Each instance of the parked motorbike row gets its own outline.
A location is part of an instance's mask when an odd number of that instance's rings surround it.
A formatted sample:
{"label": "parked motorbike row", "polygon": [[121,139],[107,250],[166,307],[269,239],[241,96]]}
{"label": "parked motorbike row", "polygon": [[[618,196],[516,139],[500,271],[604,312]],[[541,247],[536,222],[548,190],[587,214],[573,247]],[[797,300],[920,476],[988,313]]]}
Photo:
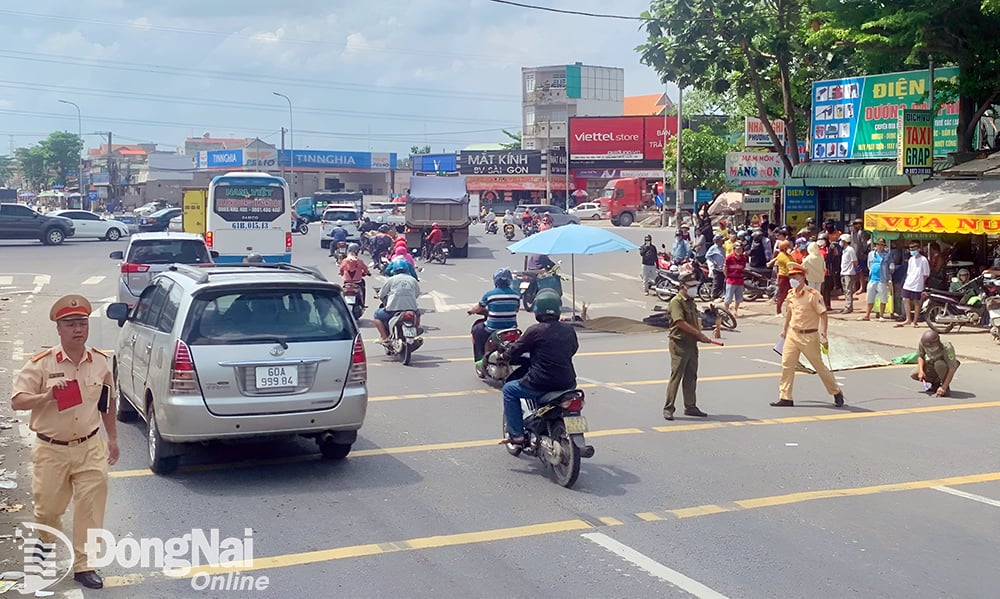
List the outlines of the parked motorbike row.
{"label": "parked motorbike row", "polygon": [[994,340],[1000,343],[1000,281],[988,274],[984,274],[970,280],[955,291],[929,290],[927,299],[923,302],[923,310],[927,324],[931,329],[943,334],[964,326],[983,327],[989,330]]}

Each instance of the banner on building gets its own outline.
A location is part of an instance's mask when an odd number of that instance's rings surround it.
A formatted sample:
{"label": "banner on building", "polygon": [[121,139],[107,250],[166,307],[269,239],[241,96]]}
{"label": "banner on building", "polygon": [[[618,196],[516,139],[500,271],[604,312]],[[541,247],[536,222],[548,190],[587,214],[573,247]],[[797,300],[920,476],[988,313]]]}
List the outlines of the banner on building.
{"label": "banner on building", "polygon": [[897,143],[897,175],[933,175],[933,127],[932,110],[923,110],[905,109],[899,111],[897,129],[899,136]]}
{"label": "banner on building", "polygon": [[726,175],[727,183],[732,187],[779,187],[784,181],[784,167],[777,153],[769,152],[728,152],[726,156]]}
{"label": "banner on building", "polygon": [[664,141],[668,141],[677,131],[677,116],[665,118],[660,116],[625,116],[621,117],[573,117],[569,119],[569,146],[570,160],[573,168],[662,168]]}
{"label": "banner on building", "polygon": [[[899,111],[906,109],[928,109],[929,71],[921,70],[814,82],[812,88],[812,123],[810,135],[813,160],[897,159],[897,132]],[[934,121],[934,156],[943,156],[957,150],[958,103],[944,104]],[[935,70],[935,79],[939,81],[952,81],[958,78],[958,67],[950,67]]]}
{"label": "banner on building", "polygon": [[541,174],[542,159],[540,150],[515,150],[463,151],[459,152],[457,163],[457,169],[460,174],[467,175],[532,175]]}
{"label": "banner on building", "polygon": [[793,233],[804,227],[807,219],[816,217],[818,205],[817,189],[805,187],[785,187],[784,198],[785,223]]}
{"label": "banner on building", "polygon": [[[754,117],[745,117],[745,146],[749,148],[752,147],[775,147],[761,119]],[[779,119],[771,120],[771,125],[775,132],[780,142],[780,147],[785,147],[786,143],[785,122]]]}

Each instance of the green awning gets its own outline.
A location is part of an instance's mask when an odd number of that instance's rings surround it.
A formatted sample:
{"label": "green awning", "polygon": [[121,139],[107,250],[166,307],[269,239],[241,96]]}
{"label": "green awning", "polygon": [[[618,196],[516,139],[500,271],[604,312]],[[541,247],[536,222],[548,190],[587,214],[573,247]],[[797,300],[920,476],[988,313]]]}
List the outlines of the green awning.
{"label": "green awning", "polygon": [[[848,163],[810,162],[800,163],[794,167],[791,176],[784,182],[788,186],[801,186],[819,188],[847,188],[911,187],[924,181],[927,176],[912,176],[896,175],[896,162],[879,161],[881,162],[854,162]],[[953,166],[953,162],[949,159],[935,161],[935,172]]]}

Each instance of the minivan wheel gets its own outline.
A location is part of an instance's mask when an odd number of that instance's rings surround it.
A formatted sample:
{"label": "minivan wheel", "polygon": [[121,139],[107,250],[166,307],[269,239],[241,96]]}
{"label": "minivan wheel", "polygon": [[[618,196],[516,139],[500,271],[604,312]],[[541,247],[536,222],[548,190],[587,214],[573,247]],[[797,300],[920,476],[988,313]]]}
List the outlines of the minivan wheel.
{"label": "minivan wheel", "polygon": [[63,243],[65,236],[62,230],[57,227],[55,227],[48,230],[45,234],[43,242],[48,245],[59,245]]}
{"label": "minivan wheel", "polygon": [[324,459],[337,460],[345,459],[351,451],[352,444],[337,443],[330,441],[326,442],[319,442],[319,448]]}
{"label": "minivan wheel", "polygon": [[147,426],[148,425],[147,439],[148,443],[149,466],[152,471],[157,474],[164,475],[173,473],[178,468],[180,457],[179,455],[166,456],[163,454],[169,450],[172,444],[162,439],[159,433],[157,421],[154,408],[151,401],[149,411]]}

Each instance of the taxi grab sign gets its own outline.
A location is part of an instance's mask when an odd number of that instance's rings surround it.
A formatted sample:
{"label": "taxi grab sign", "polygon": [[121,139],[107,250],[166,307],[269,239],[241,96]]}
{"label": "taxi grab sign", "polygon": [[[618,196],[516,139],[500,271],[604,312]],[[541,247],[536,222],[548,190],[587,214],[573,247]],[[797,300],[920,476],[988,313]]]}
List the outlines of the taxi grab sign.
{"label": "taxi grab sign", "polygon": [[899,111],[897,129],[898,134],[897,143],[897,175],[929,175],[933,173],[933,118],[930,110],[903,109]]}

